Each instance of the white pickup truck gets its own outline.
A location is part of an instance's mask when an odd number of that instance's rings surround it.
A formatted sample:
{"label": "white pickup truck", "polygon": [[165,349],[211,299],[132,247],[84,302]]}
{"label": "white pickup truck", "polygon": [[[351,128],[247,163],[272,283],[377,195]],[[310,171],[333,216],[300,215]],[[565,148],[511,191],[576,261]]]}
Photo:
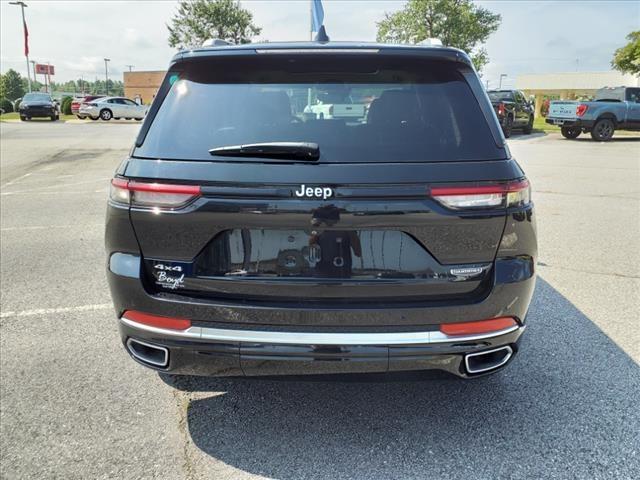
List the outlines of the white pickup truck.
{"label": "white pickup truck", "polygon": [[364,119],[366,111],[366,105],[353,103],[351,104],[330,104],[318,103],[318,104],[307,106],[304,112],[314,114],[317,119]]}
{"label": "white pickup truck", "polygon": [[599,141],[607,141],[611,139],[615,130],[633,130],[640,131],[640,88],[632,87],[606,87],[596,91],[595,100],[586,102],[570,101],[551,101],[548,115],[545,122],[561,127],[561,132],[564,137],[570,139],[575,139],[582,133],[590,133],[593,139]]}

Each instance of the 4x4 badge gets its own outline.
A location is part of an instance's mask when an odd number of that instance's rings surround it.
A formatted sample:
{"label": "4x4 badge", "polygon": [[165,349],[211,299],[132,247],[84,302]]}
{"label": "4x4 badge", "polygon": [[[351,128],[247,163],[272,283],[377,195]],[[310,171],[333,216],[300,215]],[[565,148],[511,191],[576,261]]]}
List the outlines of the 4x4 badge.
{"label": "4x4 badge", "polygon": [[154,265],[154,268],[159,270],[166,271],[173,271],[182,272],[182,267],[178,265],[174,266],[162,264],[159,264],[159,263]]}

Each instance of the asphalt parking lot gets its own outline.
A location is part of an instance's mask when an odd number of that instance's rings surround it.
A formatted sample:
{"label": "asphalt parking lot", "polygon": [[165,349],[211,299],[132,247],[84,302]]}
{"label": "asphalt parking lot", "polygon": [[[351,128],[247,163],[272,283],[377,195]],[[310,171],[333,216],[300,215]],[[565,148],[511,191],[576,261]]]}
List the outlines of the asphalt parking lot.
{"label": "asphalt parking lot", "polygon": [[640,479],[640,261],[640,137],[622,136],[609,143],[596,143],[587,138],[569,142],[556,135],[513,136],[509,145],[532,181],[537,208],[540,246],[539,278],[521,353],[510,367],[494,376],[468,381],[433,375],[284,380],[168,378],[135,365],[121,348],[104,273],[103,229],[108,180],[128,151],[140,124],[73,124],[34,122],[23,124],[0,123],[1,286],[0,341],[0,478],[263,478],[288,479],[527,478]]}

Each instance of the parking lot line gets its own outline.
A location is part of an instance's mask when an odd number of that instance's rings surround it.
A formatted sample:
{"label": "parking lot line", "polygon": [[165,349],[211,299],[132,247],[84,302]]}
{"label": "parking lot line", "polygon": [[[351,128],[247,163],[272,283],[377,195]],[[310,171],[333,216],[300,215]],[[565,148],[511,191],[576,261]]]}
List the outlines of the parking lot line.
{"label": "parking lot line", "polygon": [[34,316],[60,313],[79,312],[112,309],[113,307],[111,303],[107,303],[105,304],[93,304],[69,307],[47,308],[37,309],[18,311],[19,312],[14,311],[4,312],[0,313],[0,318]]}
{"label": "parking lot line", "polygon": [[27,173],[25,174],[20,176],[4,184],[1,188],[4,188],[12,185],[20,181],[25,178],[26,178],[33,174],[31,173]]}
{"label": "parking lot line", "polygon": [[[62,228],[60,229],[78,228],[78,225],[36,225],[34,226],[26,226],[8,227],[0,228],[0,232],[20,231],[27,230],[38,230],[51,229]],[[79,226],[84,229],[94,227],[102,227],[105,225],[102,223],[97,223],[93,224],[87,224]]]}

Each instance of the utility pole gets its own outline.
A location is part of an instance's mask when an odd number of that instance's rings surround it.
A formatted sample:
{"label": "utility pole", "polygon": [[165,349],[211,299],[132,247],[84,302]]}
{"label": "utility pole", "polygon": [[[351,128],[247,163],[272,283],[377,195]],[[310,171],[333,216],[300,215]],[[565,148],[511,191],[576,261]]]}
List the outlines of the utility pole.
{"label": "utility pole", "polygon": [[51,84],[50,73],[51,69],[49,60],[47,63],[47,76],[49,87],[48,93],[52,94],[53,93],[53,89]]}
{"label": "utility pole", "polygon": [[104,58],[105,66],[105,92],[108,97],[109,92],[108,91],[108,62],[111,60],[108,58]]}
{"label": "utility pole", "polygon": [[16,1],[12,2],[8,2],[12,5],[18,5],[21,7],[22,19],[23,23],[24,43],[24,49],[26,60],[27,71],[28,83],[28,89],[30,93],[32,91],[30,69],[29,62],[28,37],[28,30],[26,24],[24,10],[25,7],[28,7],[24,1]]}
{"label": "utility pole", "polygon": [[36,68],[35,66],[37,62],[32,60],[30,60],[31,65],[32,63],[33,71],[33,82],[35,83],[37,81],[36,76]]}
{"label": "utility pole", "polygon": [[507,74],[500,74],[499,85],[498,91],[499,90],[503,89],[502,88],[502,82],[503,78],[507,77]]}
{"label": "utility pole", "polygon": [[125,65],[127,68],[128,66],[129,72],[131,72],[133,67],[135,67],[135,65]]}

